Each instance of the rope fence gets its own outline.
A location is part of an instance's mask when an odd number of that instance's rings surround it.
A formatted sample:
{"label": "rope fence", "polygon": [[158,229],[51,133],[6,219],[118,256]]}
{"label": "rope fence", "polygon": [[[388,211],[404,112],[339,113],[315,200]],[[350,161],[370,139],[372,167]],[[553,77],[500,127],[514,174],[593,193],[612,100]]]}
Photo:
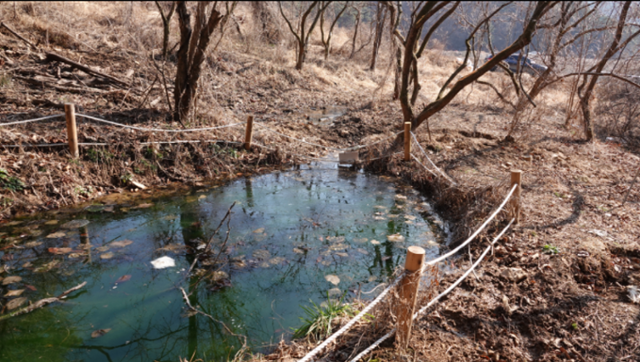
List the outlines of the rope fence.
{"label": "rope fence", "polygon": [[[383,342],[395,334],[400,344],[407,344],[412,322],[463,281],[480,263],[491,248],[513,224],[519,223],[521,180],[521,171],[511,171],[511,188],[502,202],[475,232],[454,249],[432,260],[424,262],[424,249],[414,246],[408,247],[405,272],[388,285],[372,302],[346,324],[298,361],[309,362],[330,344],[345,333],[374,308],[397,287],[401,297],[397,312],[398,320],[398,327],[391,330],[357,355],[351,362],[359,361]],[[506,227],[499,233],[476,261],[463,275],[444,291],[433,299],[418,311],[414,313],[416,295],[419,289],[420,277],[427,267],[438,263],[454,255],[476,238],[507,204],[511,200],[513,207],[513,217]],[[214,143],[244,144],[244,148],[248,150],[254,145],[268,150],[279,151],[279,149],[262,144],[252,142],[253,132],[253,116],[249,116],[247,121],[212,127],[181,129],[166,129],[131,126],[80,113],[76,116],[92,121],[128,129],[150,132],[179,133],[209,131],[246,125],[244,142],[220,140],[182,140],[141,142],[139,145],[194,143]],[[0,124],[0,127],[18,125],[64,117],[66,120],[68,143],[24,145],[2,145],[6,148],[31,147],[53,147],[68,146],[73,157],[79,157],[78,146],[108,146],[108,143],[78,143],[75,108],[72,104],[66,104],[65,114],[61,114]],[[418,141],[416,135],[412,132],[410,123],[404,124],[404,160],[408,162],[412,159],[435,177],[442,177],[455,186],[455,181],[448,176],[432,161]],[[403,132],[394,134],[372,143],[343,148],[338,148],[314,143],[276,131],[263,124],[257,123],[260,129],[294,141],[327,150],[339,152],[356,151],[382,143],[398,136]],[[285,152],[290,155],[322,162],[340,162],[339,160],[322,157],[316,157],[290,152]],[[416,144],[422,155],[432,167],[425,166],[416,155],[411,152],[411,144]],[[399,151],[366,160],[370,161],[391,157],[403,152]],[[404,303],[409,299],[414,300],[413,304]]]}
{"label": "rope fence", "polygon": [[[382,300],[381,296],[385,296],[400,283],[406,284],[414,283],[414,289],[408,297],[415,300],[419,285],[419,278],[428,266],[436,264],[454,255],[476,238],[507,204],[515,194],[519,203],[520,179],[520,171],[512,171],[512,186],[502,202],[488,218],[478,227],[476,231],[457,247],[447,253],[424,263],[424,249],[417,247],[408,247],[406,271],[390,285],[356,317],[297,362],[308,362],[319,353],[333,341],[352,327],[362,314],[367,313]],[[434,298],[417,312],[413,312],[414,306],[411,306],[410,321],[414,320],[424,313],[439,300],[458,286],[481,262],[494,245],[514,223],[518,222],[517,207],[515,213],[508,224],[494,239],[472,266],[458,279],[444,291]],[[386,340],[396,334],[398,328],[394,328],[357,355],[351,362],[359,361]],[[420,267],[415,271],[408,269],[410,255],[414,253],[420,253],[420,249],[422,253],[422,258],[419,262]],[[401,312],[397,312],[398,320],[398,326],[402,326],[405,333],[410,333],[411,323],[402,320]],[[519,177],[513,177],[514,172]]]}

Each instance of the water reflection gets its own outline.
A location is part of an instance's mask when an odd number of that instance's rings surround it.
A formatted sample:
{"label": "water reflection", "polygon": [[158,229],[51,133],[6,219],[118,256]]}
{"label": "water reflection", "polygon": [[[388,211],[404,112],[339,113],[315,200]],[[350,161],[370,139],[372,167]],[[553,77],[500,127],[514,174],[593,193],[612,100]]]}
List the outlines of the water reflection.
{"label": "water reflection", "polygon": [[[1,276],[19,275],[24,281],[0,287],[3,296],[10,290],[25,289],[24,295],[32,301],[61,292],[86,280],[87,287],[63,304],[52,305],[27,315],[0,323],[0,360],[172,361],[194,355],[211,360],[225,360],[242,346],[237,338],[225,332],[221,325],[203,316],[186,312],[179,287],[185,287],[191,303],[225,324],[233,333],[244,334],[256,352],[262,346],[290,336],[291,328],[299,326],[300,306],[313,301],[321,303],[330,289],[353,296],[358,287],[368,291],[387,279],[403,261],[406,245],[423,245],[431,255],[437,254],[438,233],[434,233],[428,208],[420,196],[396,184],[395,180],[346,170],[300,170],[237,180],[225,186],[183,196],[156,200],[153,204],[121,205],[115,211],[72,216],[89,219],[90,223],[78,229],[62,228],[45,220],[32,220],[20,225],[2,227],[0,247],[17,239],[21,246],[0,251],[0,256],[10,271]],[[197,283],[197,278],[185,275],[198,249],[217,226],[233,202],[237,203],[230,222],[229,242],[222,256],[231,263],[213,265],[213,260],[205,260],[196,267],[224,271],[228,276],[225,284]],[[149,262],[162,256],[175,258],[176,268],[153,270]],[[111,329],[104,335],[93,339],[90,334],[97,329]],[[219,250],[225,234],[213,240],[213,250]],[[339,277],[336,286],[326,280],[329,275]],[[11,298],[1,298],[4,304]]]}

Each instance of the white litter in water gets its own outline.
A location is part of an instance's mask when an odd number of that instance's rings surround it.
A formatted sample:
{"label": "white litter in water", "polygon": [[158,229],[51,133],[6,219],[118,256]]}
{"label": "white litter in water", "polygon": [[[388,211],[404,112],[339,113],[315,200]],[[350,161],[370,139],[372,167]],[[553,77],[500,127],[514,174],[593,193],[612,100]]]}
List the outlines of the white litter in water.
{"label": "white litter in water", "polygon": [[170,267],[175,267],[175,262],[173,258],[166,256],[164,256],[152,261],[151,262],[151,263],[155,269],[162,269]]}

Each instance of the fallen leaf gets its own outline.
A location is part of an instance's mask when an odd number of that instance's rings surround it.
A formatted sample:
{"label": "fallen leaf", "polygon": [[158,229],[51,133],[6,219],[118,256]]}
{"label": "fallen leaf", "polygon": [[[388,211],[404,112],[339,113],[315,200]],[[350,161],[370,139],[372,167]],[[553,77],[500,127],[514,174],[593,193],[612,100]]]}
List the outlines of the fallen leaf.
{"label": "fallen leaf", "polygon": [[265,229],[264,228],[260,228],[255,230],[254,229],[253,233],[259,234],[264,232]]}
{"label": "fallen leaf", "polygon": [[371,244],[376,245],[380,245],[381,243],[379,241],[375,240],[371,240]]}
{"label": "fallen leaf", "polygon": [[67,254],[73,251],[73,249],[71,248],[66,247],[64,248],[48,248],[48,251],[53,254],[59,255],[60,254]]}
{"label": "fallen leaf", "polygon": [[111,252],[106,252],[108,253],[101,254],[100,257],[102,259],[109,259],[113,258],[114,254]]}
{"label": "fallen leaf", "polygon": [[155,204],[151,203],[142,203],[144,204],[140,204],[133,208],[136,209],[142,209],[151,207]]}
{"label": "fallen leaf", "polygon": [[34,241],[33,241],[25,244],[24,245],[25,248],[34,248],[43,244],[42,242]]}
{"label": "fallen leaf", "polygon": [[122,240],[120,241],[116,241],[110,244],[110,246],[115,247],[124,247],[132,244],[134,242],[130,240]]}
{"label": "fallen leaf", "polygon": [[92,338],[97,338],[102,336],[109,332],[111,329],[109,328],[107,329],[99,329],[95,331],[92,332],[91,335]]}
{"label": "fallen leaf", "polygon": [[337,285],[340,283],[340,279],[338,276],[334,275],[326,275],[325,278],[327,281],[335,285]]}
{"label": "fallen leaf", "polygon": [[15,297],[19,296],[23,293],[25,289],[19,289],[17,290],[12,290],[8,291],[5,295],[5,297]]}
{"label": "fallen leaf", "polygon": [[119,278],[119,279],[115,281],[115,284],[122,283],[130,280],[131,279],[131,275],[123,275],[123,276]]}
{"label": "fallen leaf", "polygon": [[403,242],[405,237],[399,234],[398,234],[387,235],[387,239],[392,242]]}
{"label": "fallen leaf", "polygon": [[33,291],[37,291],[37,288],[31,285],[25,285],[25,288],[30,290]]}
{"label": "fallen leaf", "polygon": [[56,225],[58,224],[58,220],[52,220],[45,222],[45,225]]}
{"label": "fallen leaf", "polygon": [[18,282],[19,282],[23,279],[19,276],[11,276],[4,278],[4,280],[2,282],[3,285],[7,285],[12,284]]}
{"label": "fallen leaf", "polygon": [[6,303],[6,306],[8,310],[12,310],[17,308],[19,307],[27,301],[27,298],[25,297],[18,297],[20,298],[13,299]]}
{"label": "fallen leaf", "polygon": [[46,238],[54,239],[57,238],[61,238],[66,236],[66,233],[62,232],[55,232],[57,233],[53,233],[46,236]]}

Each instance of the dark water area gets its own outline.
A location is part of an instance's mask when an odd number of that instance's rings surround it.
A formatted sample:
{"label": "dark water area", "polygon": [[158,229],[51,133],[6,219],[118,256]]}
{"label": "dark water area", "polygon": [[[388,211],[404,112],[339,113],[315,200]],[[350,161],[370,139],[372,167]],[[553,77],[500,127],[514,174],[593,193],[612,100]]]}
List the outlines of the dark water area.
{"label": "dark water area", "polygon": [[[394,179],[338,168],[321,168],[282,172],[236,180],[222,186],[130,205],[95,206],[80,214],[52,214],[0,224],[0,309],[23,302],[22,306],[60,293],[86,280],[87,285],[61,303],[54,303],[31,313],[0,321],[0,361],[178,361],[178,357],[196,357],[211,361],[226,361],[242,344],[218,323],[185,309],[180,286],[190,294],[190,302],[226,325],[235,333],[245,335],[252,352],[265,352],[282,338],[290,338],[292,329],[301,326],[302,306],[326,301],[328,292],[333,299],[346,294],[346,300],[387,281],[397,267],[402,267],[407,246],[419,245],[427,249],[427,259],[437,256],[444,233],[441,221],[432,213],[423,196]],[[233,202],[237,202],[230,219],[230,231],[227,247],[221,253],[224,263],[205,260],[196,267],[196,272],[210,277],[195,286],[198,276],[188,276],[187,271],[198,249],[202,248]],[[151,262],[161,257],[174,259],[175,266],[156,270]],[[225,225],[213,241],[213,249],[218,251],[227,230]],[[361,296],[374,298],[374,293]]]}

